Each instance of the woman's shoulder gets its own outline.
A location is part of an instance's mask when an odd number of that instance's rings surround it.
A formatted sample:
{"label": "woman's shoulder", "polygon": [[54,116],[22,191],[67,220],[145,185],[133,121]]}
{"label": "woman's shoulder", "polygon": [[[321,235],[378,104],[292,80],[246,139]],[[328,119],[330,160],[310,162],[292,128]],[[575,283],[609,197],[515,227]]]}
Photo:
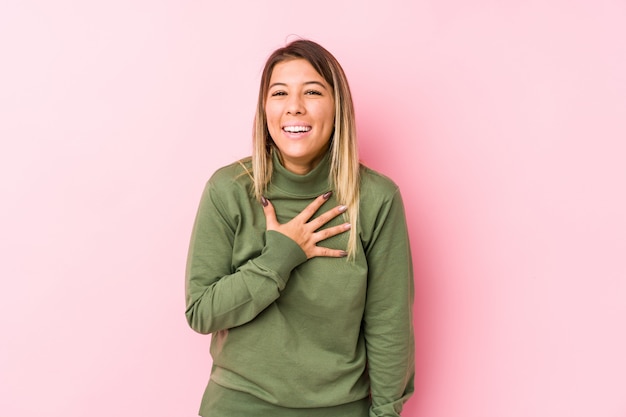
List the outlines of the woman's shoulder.
{"label": "woman's shoulder", "polygon": [[391,197],[398,192],[398,185],[388,176],[361,163],[360,176],[360,187],[361,195],[365,197],[372,196],[376,196],[386,198]]}
{"label": "woman's shoulder", "polygon": [[208,185],[219,189],[224,188],[230,188],[240,186],[246,188],[252,183],[252,177],[251,158],[247,157],[219,168],[212,174],[208,181]]}
{"label": "woman's shoulder", "polygon": [[390,215],[395,216],[402,212],[397,210],[402,208],[402,199],[399,187],[390,177],[380,172],[361,164],[360,187],[359,212],[359,220],[360,224],[359,231],[362,242],[367,245],[381,225],[386,222]]}

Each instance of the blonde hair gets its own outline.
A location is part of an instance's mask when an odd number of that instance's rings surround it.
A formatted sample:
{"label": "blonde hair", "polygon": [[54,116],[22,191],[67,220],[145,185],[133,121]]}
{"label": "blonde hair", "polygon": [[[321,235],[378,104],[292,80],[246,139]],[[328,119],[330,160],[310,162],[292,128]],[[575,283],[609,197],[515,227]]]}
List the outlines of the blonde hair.
{"label": "blonde hair", "polygon": [[271,75],[276,64],[294,59],[306,59],[333,89],[335,111],[335,127],[330,142],[330,165],[329,182],[339,203],[348,207],[345,214],[352,225],[347,248],[349,259],[354,259],[357,245],[359,202],[359,178],[360,164],[358,154],[354,108],[348,81],[342,68],[334,56],[320,45],[312,41],[299,39],[273,52],[267,60],[262,74],[254,123],[252,165],[254,195],[259,201],[266,192],[271,179],[273,169],[272,154],[275,150],[275,145],[268,131],[265,107]]}

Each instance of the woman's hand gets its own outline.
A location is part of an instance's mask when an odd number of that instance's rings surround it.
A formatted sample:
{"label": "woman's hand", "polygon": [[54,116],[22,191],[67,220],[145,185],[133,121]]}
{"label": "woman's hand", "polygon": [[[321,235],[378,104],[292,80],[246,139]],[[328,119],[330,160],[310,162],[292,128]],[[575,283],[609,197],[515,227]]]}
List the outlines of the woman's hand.
{"label": "woman's hand", "polygon": [[318,217],[310,221],[309,220],[328,199],[333,193],[329,192],[318,197],[311,203],[300,213],[286,224],[280,224],[277,220],[275,212],[272,204],[264,196],[261,201],[266,219],[267,230],[273,230],[283,234],[296,242],[302,249],[305,253],[308,259],[319,256],[328,257],[343,257],[347,256],[347,252],[343,250],[338,250],[317,246],[318,242],[347,231],[352,227],[348,222],[338,226],[331,227],[317,231],[325,224],[340,214],[346,211],[346,206],[338,206],[324,213]]}

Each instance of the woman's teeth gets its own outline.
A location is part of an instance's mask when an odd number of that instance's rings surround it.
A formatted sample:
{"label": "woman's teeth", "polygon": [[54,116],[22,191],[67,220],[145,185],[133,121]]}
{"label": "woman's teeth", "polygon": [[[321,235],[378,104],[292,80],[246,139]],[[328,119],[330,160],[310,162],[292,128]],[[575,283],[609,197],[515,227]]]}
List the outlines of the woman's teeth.
{"label": "woman's teeth", "polygon": [[309,126],[286,126],[282,128],[284,129],[283,130],[290,133],[296,133],[307,132],[311,130],[311,127]]}

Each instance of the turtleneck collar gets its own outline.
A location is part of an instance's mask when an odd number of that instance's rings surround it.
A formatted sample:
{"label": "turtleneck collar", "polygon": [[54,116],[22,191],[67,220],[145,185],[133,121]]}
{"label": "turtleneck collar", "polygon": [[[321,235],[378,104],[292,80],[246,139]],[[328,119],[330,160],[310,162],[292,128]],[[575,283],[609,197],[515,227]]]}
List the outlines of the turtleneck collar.
{"label": "turtleneck collar", "polygon": [[324,193],[330,190],[329,180],[330,164],[330,152],[327,152],[319,163],[309,173],[302,175],[296,174],[286,169],[281,163],[278,157],[278,152],[272,152],[273,164],[273,172],[270,186],[270,190],[274,187],[290,194],[303,197],[315,197]]}

